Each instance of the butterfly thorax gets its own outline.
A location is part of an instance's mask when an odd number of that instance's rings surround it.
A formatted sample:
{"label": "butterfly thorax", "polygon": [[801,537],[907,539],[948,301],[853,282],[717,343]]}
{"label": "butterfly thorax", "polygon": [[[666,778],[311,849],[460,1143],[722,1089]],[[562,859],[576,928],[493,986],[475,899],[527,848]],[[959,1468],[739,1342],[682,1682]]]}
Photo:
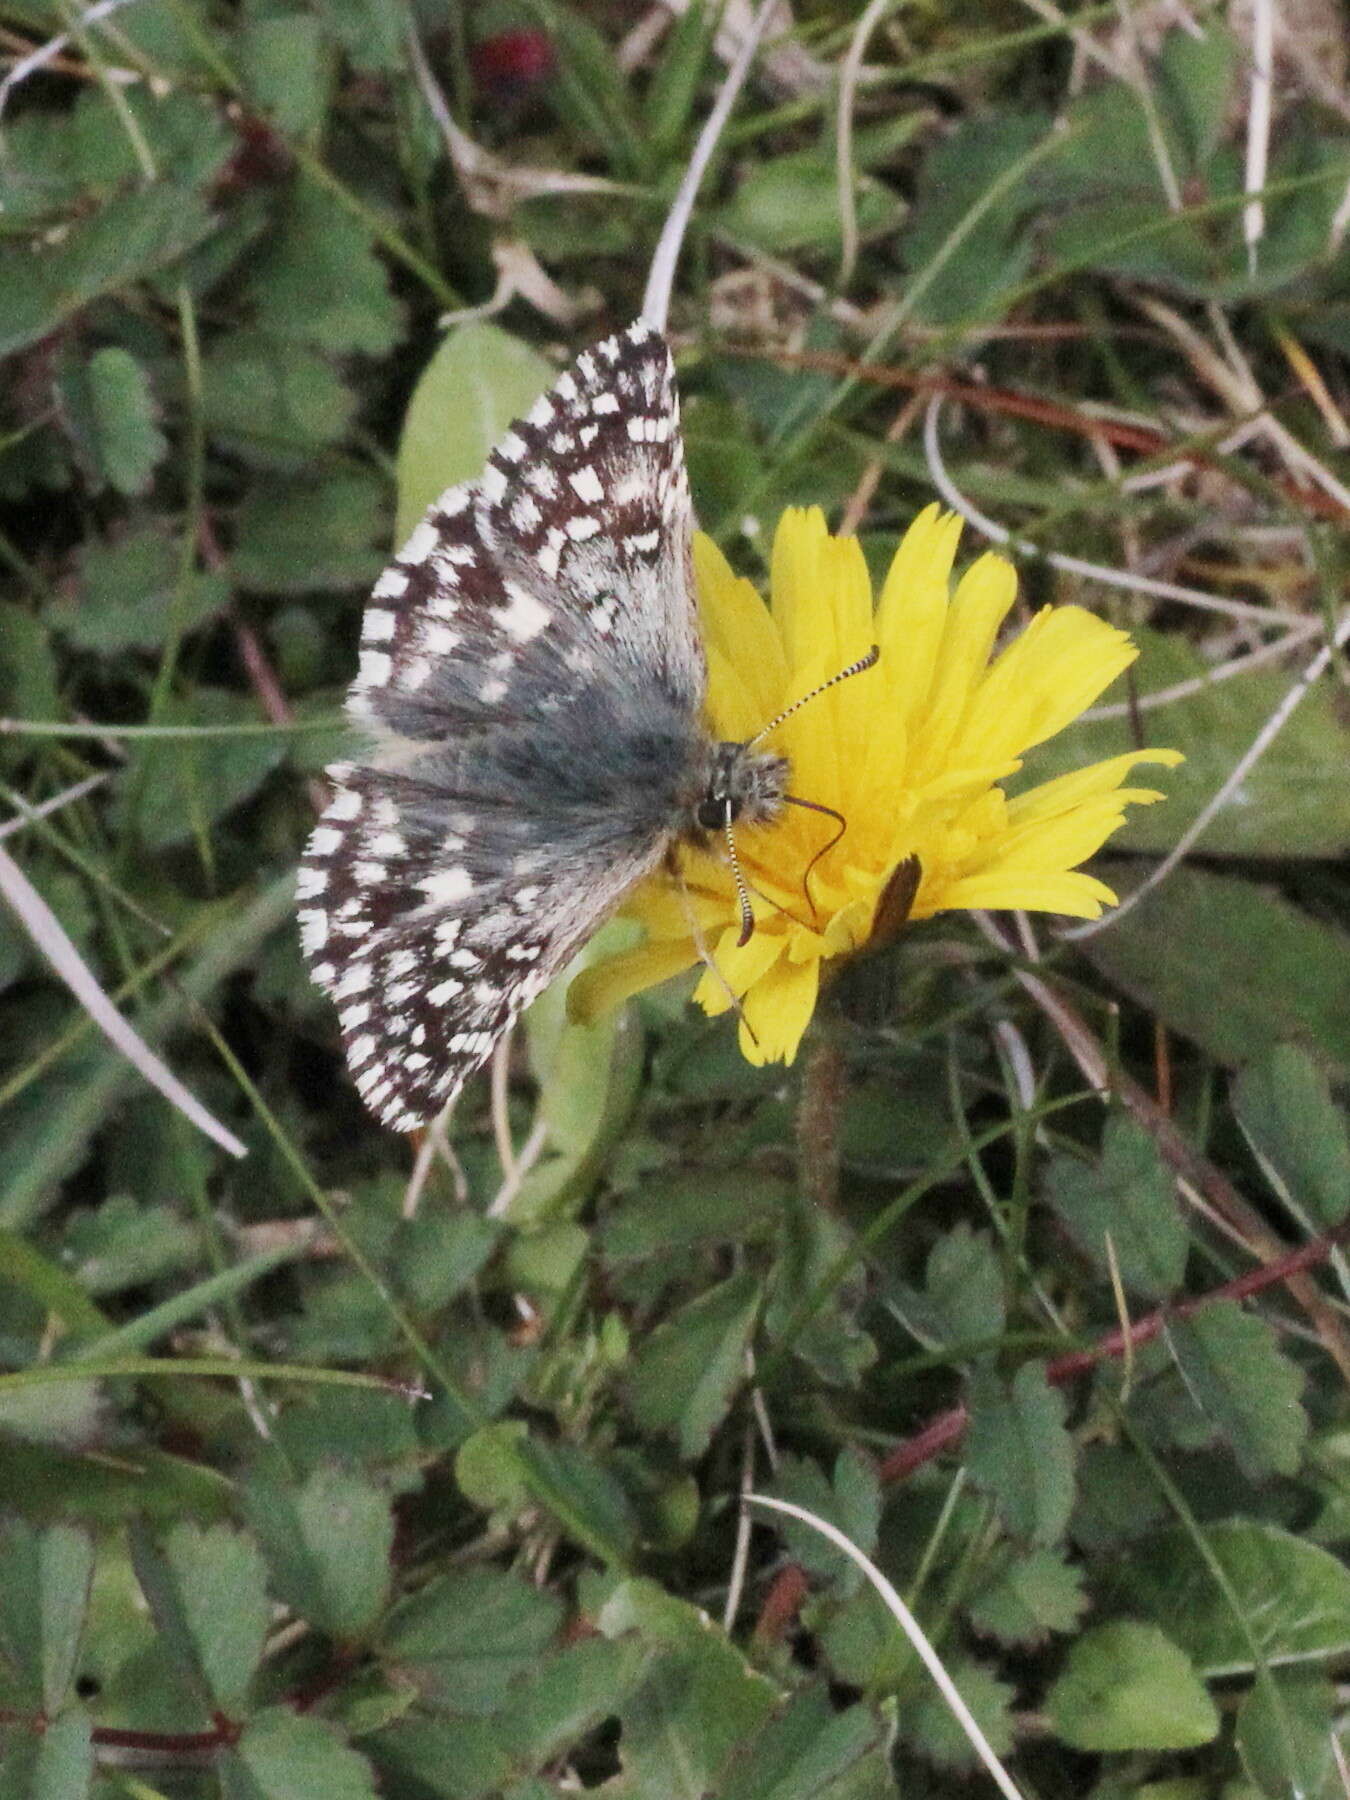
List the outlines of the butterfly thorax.
{"label": "butterfly thorax", "polygon": [[755,750],[743,742],[707,740],[693,771],[687,801],[684,835],[697,840],[737,823],[750,825],[773,822],[783,810],[790,768],[787,758]]}

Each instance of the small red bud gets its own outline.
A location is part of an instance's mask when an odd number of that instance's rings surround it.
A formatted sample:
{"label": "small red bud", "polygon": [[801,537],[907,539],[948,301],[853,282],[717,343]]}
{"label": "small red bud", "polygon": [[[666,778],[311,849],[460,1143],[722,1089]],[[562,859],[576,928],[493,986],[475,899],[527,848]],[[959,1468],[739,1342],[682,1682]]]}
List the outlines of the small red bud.
{"label": "small red bud", "polygon": [[534,29],[515,29],[496,33],[480,40],[470,49],[470,67],[475,80],[481,89],[496,98],[506,98],[534,86],[552,72],[555,62],[554,45],[548,33]]}

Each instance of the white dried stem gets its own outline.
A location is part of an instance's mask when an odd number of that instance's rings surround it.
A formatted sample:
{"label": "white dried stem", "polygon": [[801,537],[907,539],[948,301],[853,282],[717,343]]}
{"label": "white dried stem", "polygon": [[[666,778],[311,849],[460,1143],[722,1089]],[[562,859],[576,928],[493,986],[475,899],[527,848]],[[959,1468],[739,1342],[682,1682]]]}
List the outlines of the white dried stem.
{"label": "white dried stem", "polygon": [[818,1532],[860,1569],[925,1666],[946,1703],[1006,1800],[1024,1800],[1022,1795],[967,1706],[926,1634],[896,1589],[870,1559],[831,1523],[797,1504],[751,1492],[746,1497],[748,1502],[788,1515]]}
{"label": "white dried stem", "polygon": [[91,1019],[152,1087],[161,1093],[186,1119],[232,1155],[241,1158],[247,1153],[241,1141],[208,1112],[149,1048],[111,1003],[45,900],[6,851],[0,848],[0,898],[6,901],[34,943]]}
{"label": "white dried stem", "polygon": [[840,65],[836,141],[836,177],[841,236],[841,254],[837,287],[842,291],[848,289],[855,267],[859,241],[853,167],[853,113],[864,54],[873,31],[893,0],[868,0]]}
{"label": "white dried stem", "polygon": [[640,317],[660,332],[666,331],[675,272],[698,190],[754,56],[757,45],[779,0],[763,0],[725,77],[712,110],[699,135],[654,251]]}
{"label": "white dried stem", "polygon": [[1247,248],[1249,272],[1256,274],[1259,244],[1265,230],[1265,210],[1261,195],[1266,182],[1272,114],[1275,13],[1274,0],[1253,0],[1251,43],[1251,69],[1244,170],[1244,190],[1250,197],[1243,211],[1243,233]]}
{"label": "white dried stem", "polygon": [[985,537],[1020,554],[1034,556],[1059,569],[1106,585],[1186,604],[1198,609],[1222,613],[1233,618],[1252,620],[1267,625],[1281,622],[1281,615],[1268,608],[1226,598],[1140,574],[1116,569],[1042,548],[1026,540],[1015,539],[1011,532],[983,514],[956,488],[941,458],[939,426],[943,396],[935,394],[930,400],[924,422],[924,450],[931,481],[944,500]]}

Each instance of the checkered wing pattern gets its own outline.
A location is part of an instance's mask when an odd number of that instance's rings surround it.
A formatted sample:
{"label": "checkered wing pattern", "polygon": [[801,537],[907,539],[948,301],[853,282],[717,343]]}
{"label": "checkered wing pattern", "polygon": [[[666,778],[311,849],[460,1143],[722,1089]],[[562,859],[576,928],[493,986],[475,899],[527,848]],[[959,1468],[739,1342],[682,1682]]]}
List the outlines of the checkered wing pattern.
{"label": "checkered wing pattern", "polygon": [[487,1058],[502,1034],[634,883],[658,863],[674,825],[667,782],[646,778],[642,757],[667,744],[676,763],[696,730],[706,677],[695,621],[690,552],[692,521],[671,358],[660,335],[640,325],[585,352],[496,447],[479,479],[443,494],[378,581],[364,619],[359,670],[348,704],[370,753],[329,769],[334,794],[310,840],[299,877],[301,941],[314,978],[337,1002],[346,1058],[364,1100],[384,1123],[401,1130],[428,1123]]}

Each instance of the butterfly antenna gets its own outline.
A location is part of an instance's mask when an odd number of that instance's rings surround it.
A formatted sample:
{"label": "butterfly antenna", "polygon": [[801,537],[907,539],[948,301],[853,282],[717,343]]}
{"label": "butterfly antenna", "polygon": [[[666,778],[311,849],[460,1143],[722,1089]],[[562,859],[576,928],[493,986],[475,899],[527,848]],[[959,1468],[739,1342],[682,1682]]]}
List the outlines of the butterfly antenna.
{"label": "butterfly antenna", "polygon": [[[806,705],[833,687],[875,666],[879,659],[881,649],[874,643],[865,655],[823,682],[783,710],[748,741],[744,747],[748,749],[753,748]],[[831,809],[819,808],[824,812]]]}
{"label": "butterfly antenna", "polygon": [[672,856],[668,864],[668,871],[673,878],[683,914],[700,960],[712,974],[724,993],[732,1009],[757,1049],[760,1041],[746,1017],[742,1003],[714,961],[690,899],[687,885],[677,859]]}
{"label": "butterfly antenna", "polygon": [[730,865],[736,890],[741,922],[741,928],[737,943],[738,947],[743,947],[754,933],[754,915],[745,879],[740,864],[735,842],[729,807],[724,827]]}
{"label": "butterfly antenna", "polygon": [[641,312],[642,320],[664,334],[666,328],[676,266],[699,187],[767,24],[779,0],[763,0],[724,79],[715,104],[699,135],[654,252]]}
{"label": "butterfly antenna", "polygon": [[814,918],[819,914],[810,889],[811,876],[818,862],[841,841],[848,828],[845,815],[826,805],[790,795],[783,795],[784,803],[827,816],[835,821],[838,828],[830,840],[813,855],[804,873],[802,880],[803,893]]}

